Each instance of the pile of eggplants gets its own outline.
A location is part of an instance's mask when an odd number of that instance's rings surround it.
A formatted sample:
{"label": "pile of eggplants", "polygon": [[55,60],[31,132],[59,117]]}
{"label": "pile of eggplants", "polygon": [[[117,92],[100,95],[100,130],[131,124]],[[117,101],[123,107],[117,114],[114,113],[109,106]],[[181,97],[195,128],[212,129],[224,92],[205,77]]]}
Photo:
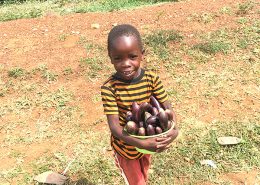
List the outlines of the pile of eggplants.
{"label": "pile of eggplants", "polygon": [[126,131],[130,134],[135,135],[144,136],[148,136],[160,134],[170,129],[172,125],[173,117],[173,113],[172,111],[168,109],[164,110],[154,96],[150,96],[150,103],[146,102],[141,104],[140,105],[135,102],[132,103],[132,111],[128,111],[126,114],[126,119],[127,123],[125,126]]}

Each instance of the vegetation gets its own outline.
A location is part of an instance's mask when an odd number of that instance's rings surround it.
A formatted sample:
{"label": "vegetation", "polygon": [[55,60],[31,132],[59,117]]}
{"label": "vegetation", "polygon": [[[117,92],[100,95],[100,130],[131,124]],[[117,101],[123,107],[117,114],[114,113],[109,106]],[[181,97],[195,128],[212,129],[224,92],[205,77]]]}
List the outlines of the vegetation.
{"label": "vegetation", "polygon": [[173,2],[178,0],[99,0],[95,1],[91,0],[50,0],[52,1],[44,0],[5,0],[0,2],[0,21],[6,21],[24,18],[33,18],[43,16],[50,13],[55,14],[60,14],[62,15],[72,13],[98,12],[103,11],[115,11],[121,9],[125,9],[134,8],[138,6],[151,5],[156,3],[167,2]]}

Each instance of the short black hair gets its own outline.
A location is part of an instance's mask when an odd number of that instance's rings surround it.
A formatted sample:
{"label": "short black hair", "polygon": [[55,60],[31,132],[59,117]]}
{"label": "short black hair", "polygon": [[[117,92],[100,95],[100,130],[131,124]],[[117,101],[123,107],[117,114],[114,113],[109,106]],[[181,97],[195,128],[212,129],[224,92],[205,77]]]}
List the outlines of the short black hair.
{"label": "short black hair", "polygon": [[108,35],[107,46],[108,52],[110,52],[111,47],[113,40],[114,40],[120,37],[125,36],[132,36],[136,38],[138,43],[138,45],[141,51],[143,51],[143,46],[140,34],[138,30],[133,26],[128,24],[120,24],[122,25],[118,25],[112,28]]}

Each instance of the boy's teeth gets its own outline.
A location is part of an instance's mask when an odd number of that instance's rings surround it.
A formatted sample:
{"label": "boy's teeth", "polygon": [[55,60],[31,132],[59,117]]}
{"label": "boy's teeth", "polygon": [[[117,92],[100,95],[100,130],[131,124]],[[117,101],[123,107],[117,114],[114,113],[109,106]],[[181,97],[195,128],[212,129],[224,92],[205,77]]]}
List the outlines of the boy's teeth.
{"label": "boy's teeth", "polygon": [[124,74],[127,74],[125,75],[132,73],[130,72],[124,72]]}

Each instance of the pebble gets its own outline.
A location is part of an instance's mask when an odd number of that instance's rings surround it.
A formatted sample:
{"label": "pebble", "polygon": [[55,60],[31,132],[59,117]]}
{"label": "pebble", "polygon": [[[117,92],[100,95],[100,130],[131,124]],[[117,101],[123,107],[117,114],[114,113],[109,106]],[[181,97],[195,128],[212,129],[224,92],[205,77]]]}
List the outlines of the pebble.
{"label": "pebble", "polygon": [[100,25],[96,23],[92,24],[91,23],[91,28],[95,29],[99,29],[100,27]]}

